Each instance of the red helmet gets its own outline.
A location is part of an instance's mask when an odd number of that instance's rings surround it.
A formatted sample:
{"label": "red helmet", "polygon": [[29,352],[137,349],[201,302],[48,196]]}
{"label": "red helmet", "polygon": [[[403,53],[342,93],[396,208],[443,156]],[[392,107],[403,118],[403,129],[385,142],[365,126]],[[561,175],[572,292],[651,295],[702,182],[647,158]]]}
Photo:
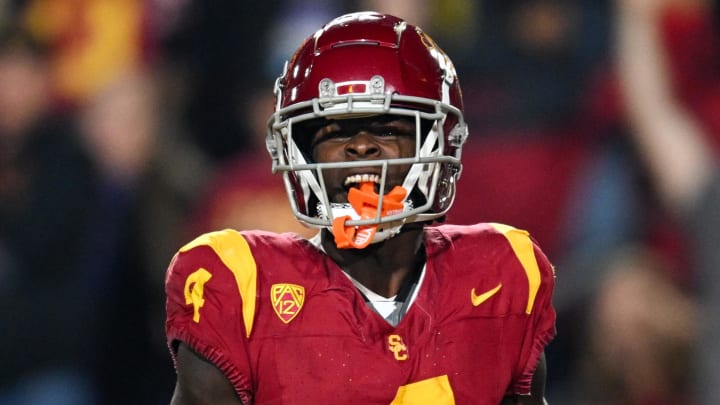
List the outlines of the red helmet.
{"label": "red helmet", "polygon": [[389,165],[413,163],[402,186],[408,191],[402,212],[370,219],[354,218],[350,225],[376,224],[383,228],[375,239],[379,240],[396,233],[405,222],[433,220],[445,214],[454,200],[456,182],[461,172],[460,154],[468,133],[462,111],[462,96],[455,70],[451,61],[429,36],[416,27],[396,17],[372,12],[358,12],[339,17],[331,21],[304,42],[286,65],[275,86],[276,108],[268,124],[267,146],[273,160],[273,171],[282,171],[286,188],[296,217],[308,225],[328,228],[341,211],[345,214],[347,207],[338,207],[327,198],[321,171],[330,168],[349,167],[353,162],[312,163],[303,148],[310,134],[297,130],[297,124],[311,119],[389,114],[411,117],[416,123],[416,155],[409,159],[385,159],[370,162],[385,168]]}

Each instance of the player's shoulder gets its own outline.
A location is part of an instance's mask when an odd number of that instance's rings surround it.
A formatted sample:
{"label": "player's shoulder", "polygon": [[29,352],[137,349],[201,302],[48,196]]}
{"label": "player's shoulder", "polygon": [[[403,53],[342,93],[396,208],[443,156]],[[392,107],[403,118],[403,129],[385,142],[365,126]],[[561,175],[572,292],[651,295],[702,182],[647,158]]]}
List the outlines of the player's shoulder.
{"label": "player's shoulder", "polygon": [[476,224],[460,225],[446,224],[430,227],[431,231],[439,235],[444,239],[455,242],[472,243],[483,242],[493,245],[500,242],[513,240],[527,240],[534,244],[535,242],[530,235],[528,231],[508,225],[500,223],[486,222],[474,223]]}
{"label": "player's shoulder", "polygon": [[202,234],[180,248],[176,255],[184,254],[196,250],[209,249],[221,257],[225,257],[237,253],[239,248],[246,247],[253,250],[260,249],[284,249],[291,245],[296,244],[303,240],[300,236],[292,233],[277,233],[259,230],[245,231],[240,231],[232,229],[225,229]]}
{"label": "player's shoulder", "polygon": [[498,283],[497,289],[502,289],[504,295],[514,297],[511,301],[523,304],[518,309],[528,314],[532,313],[538,299],[543,300],[551,295],[554,288],[555,276],[554,268],[531,235],[525,230],[498,223],[479,223],[471,225],[454,225],[442,226],[438,230],[452,245],[456,263],[461,263],[459,272],[469,279],[486,278]]}
{"label": "player's shoulder", "polygon": [[299,236],[291,233],[278,233],[260,230],[242,231],[231,229],[226,229],[205,233],[200,235],[180,248],[179,253],[187,252],[198,247],[205,246],[210,248],[219,253],[224,253],[240,244],[248,244],[254,247],[264,245],[281,247],[285,245],[296,243],[301,239]]}
{"label": "player's shoulder", "polygon": [[526,274],[538,275],[544,278],[554,278],[554,269],[541,248],[528,231],[505,224],[488,222],[469,225],[444,225],[436,227],[432,232],[436,233],[435,239],[444,241],[453,245],[454,250],[458,251],[463,255],[481,258],[487,262],[494,262],[498,264],[498,270],[506,271],[505,267],[516,267],[520,265]]}
{"label": "player's shoulder", "polygon": [[177,273],[184,273],[201,268],[210,273],[226,270],[230,270],[236,274],[249,271],[256,268],[255,258],[269,255],[272,256],[272,250],[287,250],[290,245],[297,244],[301,241],[300,237],[293,234],[283,234],[261,231],[239,231],[231,229],[225,229],[202,234],[181,247],[175,254],[170,264],[167,275],[168,280]]}

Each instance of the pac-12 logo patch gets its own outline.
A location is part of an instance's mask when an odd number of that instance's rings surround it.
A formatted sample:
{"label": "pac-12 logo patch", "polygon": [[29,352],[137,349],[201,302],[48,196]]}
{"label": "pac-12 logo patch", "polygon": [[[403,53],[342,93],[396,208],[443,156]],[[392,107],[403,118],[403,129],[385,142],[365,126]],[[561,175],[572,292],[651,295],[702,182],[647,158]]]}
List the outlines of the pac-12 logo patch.
{"label": "pac-12 logo patch", "polygon": [[304,287],[296,284],[280,283],[282,284],[273,284],[271,287],[271,298],[274,310],[280,319],[286,324],[293,320],[300,311],[303,305],[305,297],[305,291]]}

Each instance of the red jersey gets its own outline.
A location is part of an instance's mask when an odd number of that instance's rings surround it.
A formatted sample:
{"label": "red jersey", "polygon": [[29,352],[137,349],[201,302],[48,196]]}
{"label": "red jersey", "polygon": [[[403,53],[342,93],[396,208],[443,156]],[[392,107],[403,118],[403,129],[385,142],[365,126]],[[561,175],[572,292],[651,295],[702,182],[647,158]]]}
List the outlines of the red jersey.
{"label": "red jersey", "polygon": [[498,224],[481,224],[470,226],[444,225],[425,229],[426,267],[413,304],[395,327],[370,308],[342,269],[311,242],[293,235],[227,230],[204,235],[180,249],[167,272],[167,336],[173,357],[179,340],[214,363],[225,374],[244,403],[311,404],[498,404],[507,393],[529,394],[532,376],[544,348],[555,334],[555,313],[550,302],[555,277],[551,264],[525,231]]}

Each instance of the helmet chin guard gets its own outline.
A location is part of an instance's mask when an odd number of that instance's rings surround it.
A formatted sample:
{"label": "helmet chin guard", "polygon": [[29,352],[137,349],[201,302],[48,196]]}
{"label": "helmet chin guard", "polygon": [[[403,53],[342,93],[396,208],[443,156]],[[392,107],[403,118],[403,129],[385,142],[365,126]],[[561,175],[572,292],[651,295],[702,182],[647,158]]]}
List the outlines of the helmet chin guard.
{"label": "helmet chin guard", "polygon": [[[283,75],[277,79],[275,88],[276,108],[268,123],[266,144],[273,161],[273,172],[281,172],[293,212],[300,221],[310,226],[331,229],[340,248],[359,248],[385,240],[397,234],[405,223],[434,220],[444,215],[452,204],[455,194],[455,185],[461,171],[461,151],[468,134],[462,111],[461,92],[454,68],[450,60],[425,33],[395,17],[369,12],[347,14],[330,22],[305,41],[286,66]],[[365,117],[377,115],[390,115],[408,118],[416,123],[414,156],[388,159],[334,162],[312,162],[306,146],[313,135],[302,130],[300,124],[319,119],[341,119]],[[332,201],[326,189],[324,173],[328,170],[354,168],[379,170],[377,181],[368,182],[350,190],[347,203]],[[397,165],[409,168],[401,185],[388,184],[388,169]]]}

